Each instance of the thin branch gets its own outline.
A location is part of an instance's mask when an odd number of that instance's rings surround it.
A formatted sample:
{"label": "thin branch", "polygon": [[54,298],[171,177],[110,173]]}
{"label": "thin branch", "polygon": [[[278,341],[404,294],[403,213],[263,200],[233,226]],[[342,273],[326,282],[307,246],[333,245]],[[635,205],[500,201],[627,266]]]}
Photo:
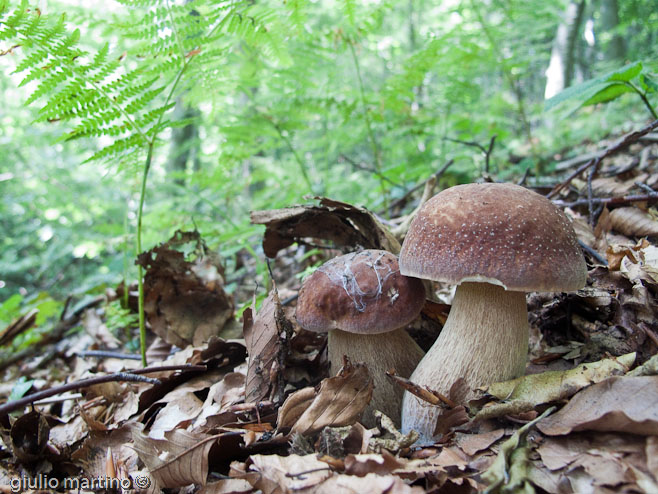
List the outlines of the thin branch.
{"label": "thin branch", "polygon": [[426,180],[419,183],[410,189],[401,197],[396,200],[390,205],[390,209],[394,209],[402,203],[408,200],[409,196],[422,188],[424,188],[426,183],[430,181],[433,178],[438,182],[439,179],[445,172],[454,162],[454,160],[450,159],[435,173],[430,177]]}
{"label": "thin branch", "polygon": [[620,140],[607,148],[596,157],[591,159],[575,171],[561,183],[554,187],[552,191],[546,197],[550,199],[558,193],[569,184],[572,180],[585,171],[594,166],[597,166],[604,159],[624,149],[630,145],[636,142],[642,137],[658,127],[658,119],[651,123],[640,130],[629,133]]}
{"label": "thin branch", "polygon": [[374,135],[373,129],[368,107],[366,102],[364,85],[361,73],[360,64],[356,55],[353,41],[350,39],[345,39],[349,47],[356,73],[358,81],[360,97],[363,108],[367,132],[372,147],[375,166],[380,178],[380,183],[384,197],[384,204],[387,209],[388,198],[381,174],[382,166],[380,150]]}
{"label": "thin branch", "polygon": [[98,296],[77,308],[72,314],[66,316],[66,311],[62,311],[62,316],[59,322],[57,322],[51,330],[44,334],[41,340],[18,352],[14,352],[9,355],[3,355],[0,358],[0,371],[16,362],[21,362],[33,355],[41,351],[43,346],[52,343],[60,341],[68,330],[77,324],[82,313],[89,308],[100,304],[105,300],[105,296]]}
{"label": "thin branch", "polygon": [[387,177],[376,169],[371,168],[365,165],[362,165],[345,155],[341,154],[339,158],[347,162],[354,167],[361,170],[366,171],[375,175],[381,179],[385,181],[396,187],[401,187],[403,186],[393,181]]}
{"label": "thin branch", "polygon": [[298,165],[303,178],[309,188],[309,192],[313,193],[313,189],[311,180],[306,169],[306,165],[299,155],[297,151],[294,147],[291,140],[288,137],[283,131],[283,129],[270,117],[266,115],[261,114],[262,117],[272,125],[279,135],[281,139],[285,142],[289,150],[293,155]]}
{"label": "thin branch", "polygon": [[88,378],[76,381],[31,394],[23,398],[0,405],[0,417],[19,409],[27,405],[46,398],[67,392],[83,389],[91,386],[108,382],[138,382],[156,385],[162,384],[159,379],[146,377],[142,374],[176,370],[191,371],[206,370],[205,366],[191,365],[173,366],[150,367],[128,372],[119,372],[107,375]]}
{"label": "thin branch", "polygon": [[608,264],[607,260],[602,256],[595,250],[580,240],[578,240],[578,242],[582,249],[584,250],[602,265],[607,266]]}
{"label": "thin branch", "polygon": [[0,406],[0,417],[12,412],[20,409],[34,402],[59,394],[70,391],[78,390],[98,384],[109,382],[139,382],[153,384],[160,384],[160,380],[139,375],[132,373],[121,372],[112,374],[85,379],[69,383],[32,394],[18,400],[8,402]]}
{"label": "thin branch", "polygon": [[90,350],[86,351],[83,351],[76,354],[80,357],[111,358],[129,360],[141,360],[141,356],[137,354],[128,354],[119,352],[103,350]]}
{"label": "thin branch", "polygon": [[658,192],[654,192],[652,193],[644,194],[602,198],[582,199],[570,202],[566,202],[561,200],[554,200],[553,202],[559,207],[573,207],[592,204],[601,205],[615,205],[654,200],[658,200]]}
{"label": "thin branch", "polygon": [[477,142],[473,141],[466,141],[458,139],[448,137],[444,137],[443,140],[444,140],[461,144],[479,149],[485,157],[485,173],[489,173],[490,165],[490,156],[491,156],[497,135],[495,133],[490,139],[489,143],[487,148],[486,148]]}

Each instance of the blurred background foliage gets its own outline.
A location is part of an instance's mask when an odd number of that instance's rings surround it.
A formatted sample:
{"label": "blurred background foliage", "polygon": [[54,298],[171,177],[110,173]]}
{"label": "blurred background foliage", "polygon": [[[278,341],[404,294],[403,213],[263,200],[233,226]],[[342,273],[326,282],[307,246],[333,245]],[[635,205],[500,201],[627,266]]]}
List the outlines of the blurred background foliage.
{"label": "blurred background foliage", "polygon": [[[45,0],[24,2],[29,12],[53,23],[64,19],[67,34],[80,30],[74,45],[92,55],[106,49],[114,71],[149,73],[148,88],[166,87],[176,104],[166,108],[166,120],[178,124],[159,127],[146,193],[143,248],[166,241],[176,229],[199,229],[209,246],[220,251],[227,263],[228,281],[240,280],[245,257],[253,258],[262,275],[261,227],[249,224],[249,210],[276,208],[303,202],[306,195],[322,195],[367,207],[387,218],[388,204],[453,160],[441,179],[441,187],[477,180],[485,170],[484,150],[496,135],[489,173],[501,180],[516,180],[528,171],[530,185],[546,179],[555,161],[577,154],[579,144],[632,129],[651,118],[640,98],[628,93],[605,105],[544,110],[545,98],[555,91],[640,60],[648,78],[658,69],[658,11],[653,0],[593,0],[544,2],[539,0],[362,0],[250,0],[246,1],[170,0]],[[0,0],[0,226],[0,322],[8,322],[19,311],[55,299],[97,292],[126,278],[134,281],[135,228],[145,148],[106,150],[117,138],[109,132],[74,133],[82,117],[44,119],[41,110],[58,97],[56,86],[25,105],[38,86],[37,80],[20,85],[26,74],[15,70],[36,48],[6,26],[19,3]],[[222,24],[202,38],[203,19],[215,12]],[[164,92],[144,101],[146,110],[164,105]],[[171,80],[188,60],[189,66],[175,88]],[[562,65],[549,91],[555,57]],[[101,150],[101,159],[87,160]]]}

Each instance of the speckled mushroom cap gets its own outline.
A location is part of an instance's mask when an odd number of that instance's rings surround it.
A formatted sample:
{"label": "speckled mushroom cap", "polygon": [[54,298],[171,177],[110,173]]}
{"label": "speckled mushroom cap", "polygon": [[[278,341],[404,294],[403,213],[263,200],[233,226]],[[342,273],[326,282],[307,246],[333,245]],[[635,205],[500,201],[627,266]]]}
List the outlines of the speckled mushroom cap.
{"label": "speckled mushroom cap", "polygon": [[400,269],[404,275],[456,284],[468,281],[493,283],[513,291],[572,291],[584,286],[587,276],[586,265],[574,231],[569,220],[552,202],[537,193],[513,184],[486,183],[461,185],[444,190],[425,203],[411,224],[400,253]]}
{"label": "speckled mushroom cap", "polygon": [[425,291],[421,280],[400,275],[397,257],[388,251],[376,250],[365,250],[337,257],[325,263],[304,281],[297,300],[296,318],[302,328],[317,332],[324,332],[336,329],[362,334],[375,334],[391,331],[402,327],[414,320],[422,309],[425,299]]}

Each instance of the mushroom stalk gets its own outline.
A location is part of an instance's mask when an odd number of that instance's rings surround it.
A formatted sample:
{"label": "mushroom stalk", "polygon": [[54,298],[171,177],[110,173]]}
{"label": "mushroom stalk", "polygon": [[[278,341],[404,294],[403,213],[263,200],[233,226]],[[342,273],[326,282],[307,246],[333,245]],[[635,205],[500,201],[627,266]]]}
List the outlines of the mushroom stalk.
{"label": "mushroom stalk", "polygon": [[[525,292],[508,291],[500,286],[484,283],[465,282],[457,287],[449,316],[438,338],[410,377],[411,382],[426,386],[449,397],[451,387],[456,380],[463,378],[468,386],[472,388],[517,377],[524,373],[528,348],[528,325]],[[402,431],[416,430],[425,442],[432,439],[440,410],[405,391],[402,408]]]}
{"label": "mushroom stalk", "polygon": [[366,362],[370,373],[373,378],[375,387],[370,404],[365,410],[361,422],[368,427],[375,427],[374,410],[380,410],[399,427],[403,389],[386,376],[386,371],[394,369],[398,375],[408,378],[412,373],[424,355],[423,351],[403,328],[384,334],[364,335],[338,330],[330,331],[328,337],[329,359],[331,363],[331,375],[336,375],[342,366],[343,355],[347,355],[352,362]]}

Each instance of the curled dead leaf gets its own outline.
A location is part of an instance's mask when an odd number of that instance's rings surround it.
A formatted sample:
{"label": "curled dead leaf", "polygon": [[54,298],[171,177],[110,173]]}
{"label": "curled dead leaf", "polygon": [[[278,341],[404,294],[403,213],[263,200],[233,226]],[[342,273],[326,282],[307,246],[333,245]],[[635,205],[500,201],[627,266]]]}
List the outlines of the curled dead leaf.
{"label": "curled dead leaf", "polygon": [[621,207],[611,211],[609,216],[611,227],[615,230],[625,235],[638,237],[658,235],[658,222],[651,218],[649,214],[636,207]]}
{"label": "curled dead leaf", "polygon": [[366,209],[326,198],[315,198],[320,200],[319,206],[297,206],[275,210],[255,211],[250,214],[252,223],[266,225],[263,241],[263,248],[266,255],[271,258],[275,258],[279,250],[283,249],[304,238],[311,238],[329,240],[339,247],[357,247],[387,250],[396,254],[400,251],[400,244],[390,232]]}
{"label": "curled dead leaf", "polygon": [[294,393],[285,401],[279,413],[278,429],[291,427],[291,432],[302,434],[311,434],[329,426],[334,427],[352,424],[358,420],[371,398],[374,384],[365,364],[359,363],[353,365],[347,361],[337,376],[325,379],[320,383],[319,388],[305,388]]}

